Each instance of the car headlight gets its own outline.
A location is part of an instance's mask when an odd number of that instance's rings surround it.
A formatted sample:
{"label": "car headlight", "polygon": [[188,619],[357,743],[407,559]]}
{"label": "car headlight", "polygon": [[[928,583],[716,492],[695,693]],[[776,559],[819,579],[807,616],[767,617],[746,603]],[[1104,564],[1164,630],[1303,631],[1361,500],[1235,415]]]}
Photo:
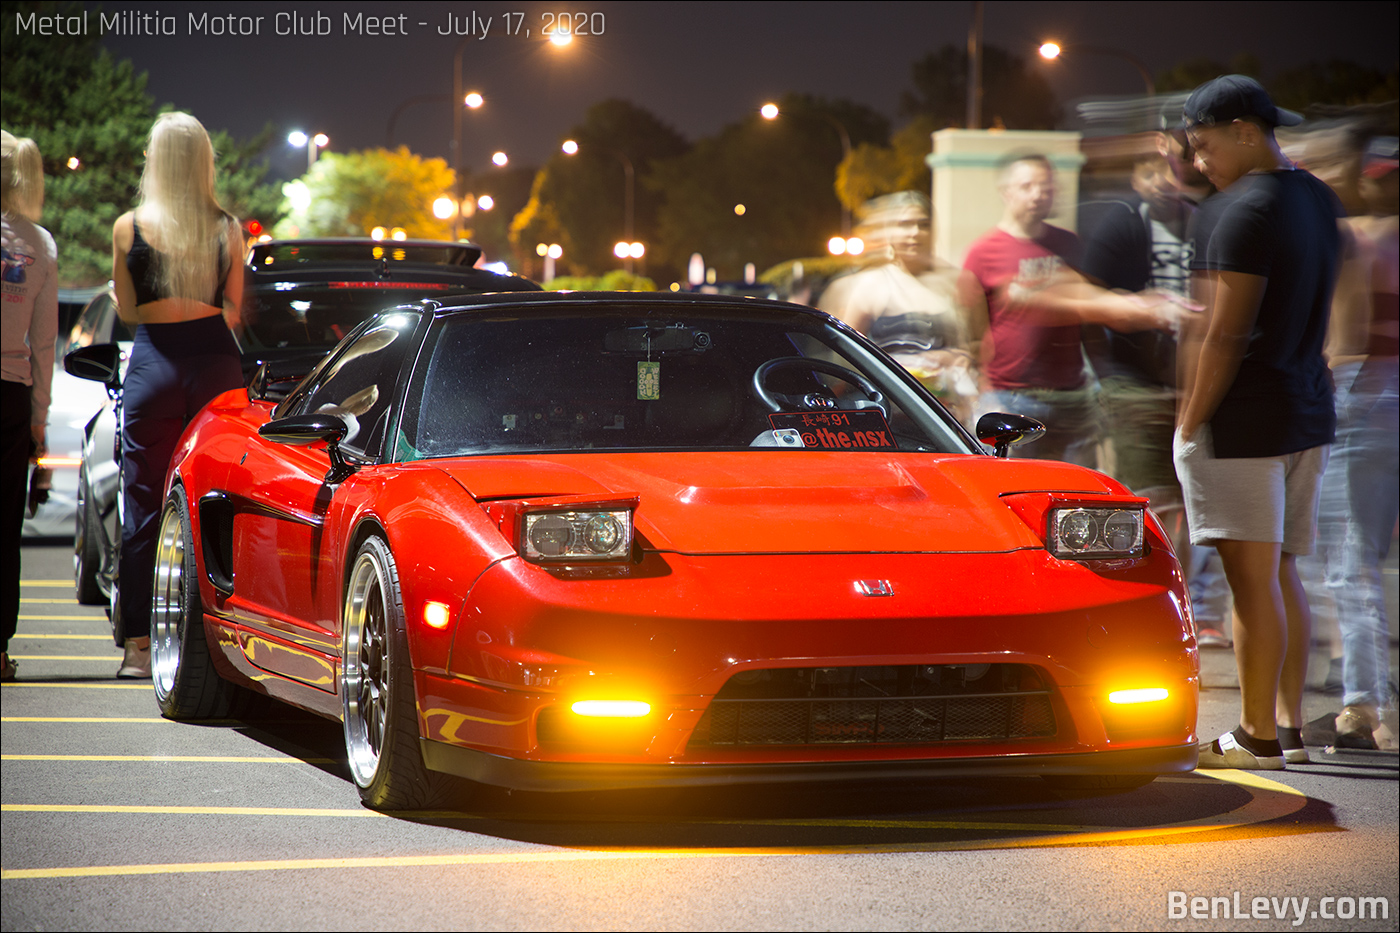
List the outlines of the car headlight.
{"label": "car headlight", "polygon": [[527,560],[534,562],[616,560],[627,559],[631,553],[633,534],[632,509],[524,511],[520,525],[519,552]]}
{"label": "car headlight", "polygon": [[1049,510],[1046,545],[1054,556],[1067,559],[1099,559],[1134,558],[1142,556],[1144,535],[1144,511],[1140,508],[1055,507]]}

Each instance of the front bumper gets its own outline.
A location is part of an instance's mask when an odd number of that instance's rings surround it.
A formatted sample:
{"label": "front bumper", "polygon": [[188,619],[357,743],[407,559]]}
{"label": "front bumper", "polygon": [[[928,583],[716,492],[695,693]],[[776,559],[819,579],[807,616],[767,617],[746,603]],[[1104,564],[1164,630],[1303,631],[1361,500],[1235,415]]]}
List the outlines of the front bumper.
{"label": "front bumper", "polygon": [[1109,775],[1182,773],[1195,769],[1198,760],[1196,743],[1164,748],[1128,749],[1080,754],[1022,755],[869,761],[721,764],[630,764],[532,761],[506,757],[420,738],[424,760],[429,768],[478,782],[523,791],[558,792],[753,784],[827,782],[864,779],[949,778],[978,776]]}

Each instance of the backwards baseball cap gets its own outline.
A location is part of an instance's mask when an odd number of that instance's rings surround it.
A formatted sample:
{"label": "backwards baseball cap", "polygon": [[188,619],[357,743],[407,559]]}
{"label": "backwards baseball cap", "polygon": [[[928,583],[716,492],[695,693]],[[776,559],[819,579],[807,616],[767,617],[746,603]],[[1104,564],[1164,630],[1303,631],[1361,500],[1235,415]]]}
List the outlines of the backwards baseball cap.
{"label": "backwards baseball cap", "polygon": [[1272,126],[1294,126],[1303,122],[1303,116],[1294,112],[1276,107],[1265,89],[1255,79],[1242,75],[1225,75],[1207,82],[1192,92],[1183,106],[1183,127],[1224,125],[1245,117],[1257,117]]}

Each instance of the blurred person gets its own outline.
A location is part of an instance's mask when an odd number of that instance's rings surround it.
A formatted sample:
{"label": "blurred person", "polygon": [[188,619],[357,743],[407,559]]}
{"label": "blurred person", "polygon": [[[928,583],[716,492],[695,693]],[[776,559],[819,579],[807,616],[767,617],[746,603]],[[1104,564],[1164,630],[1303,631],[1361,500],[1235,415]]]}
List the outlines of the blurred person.
{"label": "blurred person", "polygon": [[5,543],[0,595],[2,650],[0,654],[0,680],[14,681],[17,667],[8,654],[9,642],[16,635],[20,594],[22,527],[26,502],[29,465],[47,454],[46,433],[58,322],[56,245],[49,232],[36,224],[42,213],[44,181],[41,155],[35,142],[0,130],[0,241],[3,245],[3,361],[0,385],[0,417],[3,421],[3,515]]}
{"label": "blurred person", "polygon": [[871,338],[913,374],[963,422],[970,420],[977,389],[972,355],[968,348],[967,325],[960,305],[956,276],[949,266],[939,267],[931,252],[929,230],[931,211],[927,199],[917,192],[905,191],[870,199],[863,207],[858,234],[865,244],[867,262],[856,271],[834,280],[822,295],[820,307]]}
{"label": "blurred person", "polygon": [[1382,719],[1382,708],[1394,705],[1389,676],[1389,624],[1382,570],[1400,508],[1400,447],[1397,360],[1397,337],[1400,330],[1400,238],[1397,234],[1396,198],[1397,161],[1395,137],[1376,140],[1355,161],[1356,173],[1341,176],[1355,182],[1356,196],[1368,214],[1343,221],[1350,240],[1342,281],[1351,280],[1344,302],[1334,301],[1327,351],[1336,386],[1337,439],[1324,478],[1324,496],[1341,491],[1340,521],[1334,523],[1329,537],[1318,536],[1327,553],[1326,581],[1334,597],[1342,645],[1343,710],[1335,720],[1337,746],[1372,749],[1397,747],[1394,727]]}
{"label": "blurred person", "polygon": [[[1192,555],[1181,492],[1172,459],[1172,438],[1176,423],[1177,334],[1165,329],[1123,334],[1106,327],[1086,327],[1084,333],[1086,350],[1099,381],[1106,432],[1113,444],[1115,477],[1149,501],[1169,532],[1191,588],[1198,643],[1202,647],[1229,647],[1223,624],[1228,611],[1228,591],[1218,567],[1213,576],[1207,563],[1213,554]],[[1111,203],[1086,241],[1082,272],[1107,288],[1135,292],[1153,289],[1189,299],[1194,245],[1189,230],[1196,208],[1193,197],[1214,189],[1180,156],[1187,151],[1173,135],[1162,133],[1154,150],[1137,158],[1130,178],[1135,197]]]}
{"label": "blurred person", "polygon": [[1174,456],[1185,497],[1193,544],[1216,544],[1236,602],[1235,647],[1242,703],[1239,727],[1198,749],[1201,768],[1283,769],[1286,760],[1307,761],[1301,738],[1303,694],[1311,621],[1295,558],[1313,549],[1321,477],[1335,425],[1330,378],[1322,352],[1339,255],[1338,217],[1342,208],[1326,184],[1286,160],[1274,135],[1274,127],[1301,123],[1299,115],[1278,108],[1255,80],[1233,74],[1202,84],[1187,99],[1183,113],[1200,169],[1221,192],[1203,235],[1210,307],[1199,355],[1184,386],[1181,421],[1174,442]]}
{"label": "blurred person", "polygon": [[960,284],[964,303],[980,317],[973,336],[981,336],[984,389],[978,412],[1001,410],[1036,418],[1046,425],[1046,435],[1018,455],[1065,460],[1094,468],[1097,462],[1098,418],[1093,386],[1084,363],[1080,329],[1082,324],[1101,324],[1125,333],[1169,326],[1177,311],[1163,295],[1125,295],[1092,286],[1079,273],[1079,240],[1073,233],[1045,223],[1053,208],[1055,195],[1053,167],[1043,154],[1014,155],[1003,164],[998,184],[1005,208],[998,226],[969,247]]}
{"label": "blurred person", "polygon": [[157,119],[150,134],[137,209],[120,216],[113,226],[113,277],[121,319],[138,326],[123,389],[122,447],[125,508],[115,610],[125,653],[118,678],[150,677],[150,631],[155,551],[167,469],[179,436],[195,414],[216,395],[243,385],[239,351],[229,327],[237,325],[243,285],[242,234],[237,220],[221,208],[215,196],[214,152],[206,130],[193,116],[168,112]]}

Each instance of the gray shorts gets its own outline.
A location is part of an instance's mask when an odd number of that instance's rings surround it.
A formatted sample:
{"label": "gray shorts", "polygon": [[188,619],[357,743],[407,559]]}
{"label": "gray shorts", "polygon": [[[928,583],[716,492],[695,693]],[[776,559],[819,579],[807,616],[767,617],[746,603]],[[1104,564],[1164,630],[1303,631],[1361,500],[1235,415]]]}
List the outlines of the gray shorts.
{"label": "gray shorts", "polygon": [[1280,456],[1252,458],[1215,458],[1210,427],[1203,425],[1190,440],[1184,440],[1178,431],[1173,442],[1174,463],[1183,489],[1192,545],[1212,545],[1221,540],[1281,543],[1283,552],[1298,555],[1311,554],[1314,545],[1322,474],[1328,458],[1328,445]]}

